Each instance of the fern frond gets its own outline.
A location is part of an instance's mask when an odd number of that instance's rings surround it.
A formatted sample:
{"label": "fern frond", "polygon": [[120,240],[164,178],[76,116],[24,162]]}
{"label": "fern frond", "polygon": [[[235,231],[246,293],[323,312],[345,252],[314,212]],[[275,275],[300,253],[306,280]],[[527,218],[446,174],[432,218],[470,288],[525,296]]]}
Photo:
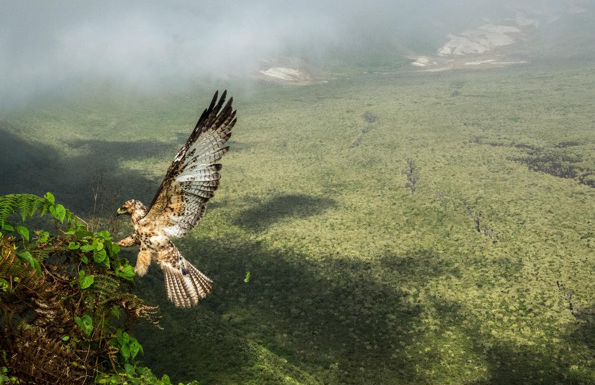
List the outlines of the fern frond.
{"label": "fern frond", "polygon": [[[56,201],[53,195],[48,192],[43,198],[29,194],[16,194],[0,196],[0,263],[0,337],[0,365],[23,384],[88,384],[97,373],[106,370],[117,372],[119,368],[132,363],[134,358],[126,358],[121,354],[123,347],[108,345],[118,327],[114,324],[123,310],[125,318],[117,323],[129,325],[138,318],[145,318],[158,327],[157,308],[145,304],[143,300],[130,292],[131,284],[123,277],[118,276],[116,269],[128,264],[117,258],[117,252],[110,249],[107,265],[95,263],[79,246],[110,242],[108,232],[95,233],[87,231],[86,223]],[[51,213],[60,232],[52,236],[49,231],[27,229],[10,221]],[[92,277],[91,284],[82,288],[80,272]],[[38,235],[32,241],[29,233]]]}
{"label": "fern frond", "polygon": [[19,215],[23,221],[30,217],[34,216],[36,214],[41,212],[48,202],[45,199],[32,194],[7,194],[9,195],[0,196],[0,226],[4,225],[5,221],[11,216],[15,214]]}
{"label": "fern frond", "polygon": [[1,236],[0,237],[0,277],[7,277],[11,275],[9,273],[13,265],[16,255],[14,252],[14,244],[11,239]]}
{"label": "fern frond", "polygon": [[34,258],[38,260],[38,261],[42,261],[46,259],[49,255],[49,250],[47,249],[31,249],[30,251]]}
{"label": "fern frond", "polygon": [[94,283],[90,289],[91,292],[96,296],[98,305],[102,305],[111,301],[117,300],[122,296],[122,292],[120,290],[120,282],[116,279],[106,275],[99,275],[95,277]]}
{"label": "fern frond", "polygon": [[85,362],[85,351],[81,352],[66,347],[59,338],[49,336],[43,328],[32,327],[28,329],[19,329],[11,336],[15,342],[14,352],[8,358],[12,373],[22,381],[21,383],[46,385],[63,384],[81,384],[88,383],[92,376]]}
{"label": "fern frond", "polygon": [[25,285],[35,278],[36,270],[27,264],[23,264],[16,256],[14,241],[11,237],[6,237],[0,236],[0,278],[8,280],[14,280],[15,277],[18,278],[20,285]]}

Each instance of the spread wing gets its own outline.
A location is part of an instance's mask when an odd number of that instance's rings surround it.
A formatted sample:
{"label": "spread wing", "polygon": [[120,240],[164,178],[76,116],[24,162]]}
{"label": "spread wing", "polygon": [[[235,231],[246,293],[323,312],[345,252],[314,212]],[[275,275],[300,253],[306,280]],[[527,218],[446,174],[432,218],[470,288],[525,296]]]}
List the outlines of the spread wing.
{"label": "spread wing", "polygon": [[170,237],[182,237],[195,226],[204,215],[207,203],[219,185],[221,164],[217,163],[229,148],[226,144],[231,135],[231,131],[236,122],[236,112],[232,108],[233,97],[223,106],[226,96],[226,90],[219,100],[216,92],[209,107],[204,111],[187,141],[177,154],[169,168],[150,206],[147,214],[142,221],[147,221],[153,224],[157,229],[161,229]]}

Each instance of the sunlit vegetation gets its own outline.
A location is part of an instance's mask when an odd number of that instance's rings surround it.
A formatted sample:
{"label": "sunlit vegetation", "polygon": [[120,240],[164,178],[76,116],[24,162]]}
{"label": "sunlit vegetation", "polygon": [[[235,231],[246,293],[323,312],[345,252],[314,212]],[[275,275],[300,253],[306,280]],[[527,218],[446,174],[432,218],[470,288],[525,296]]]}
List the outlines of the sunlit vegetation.
{"label": "sunlit vegetation", "polygon": [[[303,87],[259,86],[229,92],[234,95],[239,117],[229,153],[223,160],[222,184],[199,228],[176,244],[185,256],[216,283],[213,295],[191,310],[175,309],[165,298],[161,273],[153,267],[135,286],[136,293],[151,305],[159,305],[161,330],[141,321],[134,331],[146,354],[139,358],[156,373],[168,373],[176,380],[215,384],[481,384],[543,383],[586,384],[595,382],[594,337],[595,159],[595,73],[592,67],[559,68],[528,66],[501,70],[469,72],[361,74]],[[93,174],[105,169],[103,183],[122,201],[133,197],[149,202],[172,157],[189,132],[199,106],[204,106],[213,90],[204,87],[191,93],[149,97],[121,92],[98,92],[50,107],[23,110],[2,116],[0,135],[10,141],[9,151],[20,161],[3,158],[2,192],[52,190],[64,204],[91,215],[93,204]]]}

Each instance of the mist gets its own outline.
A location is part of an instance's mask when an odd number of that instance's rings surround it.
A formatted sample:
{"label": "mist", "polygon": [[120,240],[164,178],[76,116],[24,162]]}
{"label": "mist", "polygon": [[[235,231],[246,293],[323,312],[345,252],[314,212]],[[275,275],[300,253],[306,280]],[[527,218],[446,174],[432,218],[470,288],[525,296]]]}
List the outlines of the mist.
{"label": "mist", "polygon": [[299,1],[195,1],[179,0],[165,3],[154,1],[93,1],[85,2],[63,1],[2,1],[0,45],[0,71],[2,78],[0,89],[0,108],[5,109],[25,105],[34,99],[53,97],[92,84],[107,82],[149,90],[173,87],[200,79],[249,79],[266,63],[282,57],[309,61],[326,70],[338,60],[365,67],[380,58],[386,61],[402,59],[411,54],[432,54],[446,41],[446,35],[479,26],[487,21],[523,14],[533,18],[549,20],[571,11],[590,6],[584,1],[481,1],[464,0],[450,3],[436,0],[421,2],[409,0],[380,0],[365,2],[355,0],[318,2],[311,0]]}
{"label": "mist", "polygon": [[[1,381],[15,376],[20,382],[72,383],[69,378],[123,381],[148,384],[179,383],[200,384],[531,384],[594,383],[595,303],[593,251],[595,247],[595,0],[170,0],[54,0],[0,0],[0,319]],[[205,280],[172,284],[172,277],[199,277],[180,256],[214,282],[214,292],[192,309],[176,309],[167,296],[176,285],[176,304],[193,304],[206,293]],[[147,205],[152,213],[133,223],[117,209],[132,198]],[[86,222],[95,235],[72,228],[70,218],[62,223],[58,203]],[[238,123],[232,128],[230,108],[221,105],[202,115],[216,92],[224,90]],[[138,323],[131,315],[155,312],[156,318]],[[136,263],[147,275],[133,277],[130,267]],[[174,253],[165,234],[176,233]],[[146,272],[146,251],[156,263]],[[49,221],[38,220],[42,209]],[[112,242],[123,245],[119,255]]]}

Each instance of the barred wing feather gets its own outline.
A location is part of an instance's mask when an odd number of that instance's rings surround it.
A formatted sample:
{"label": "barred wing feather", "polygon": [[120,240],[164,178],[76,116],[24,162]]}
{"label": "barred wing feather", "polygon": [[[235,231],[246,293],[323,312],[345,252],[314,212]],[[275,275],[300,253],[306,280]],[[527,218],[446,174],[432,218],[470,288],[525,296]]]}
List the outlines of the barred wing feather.
{"label": "barred wing feather", "polygon": [[194,227],[203,216],[206,210],[208,200],[214,196],[214,192],[219,187],[221,164],[217,163],[228,150],[227,142],[231,135],[231,131],[236,122],[236,111],[232,109],[232,97],[224,106],[226,95],[226,90],[219,100],[216,92],[209,107],[202,114],[189,138],[177,154],[169,168],[144,220],[152,221],[170,237],[179,237],[183,236]]}

